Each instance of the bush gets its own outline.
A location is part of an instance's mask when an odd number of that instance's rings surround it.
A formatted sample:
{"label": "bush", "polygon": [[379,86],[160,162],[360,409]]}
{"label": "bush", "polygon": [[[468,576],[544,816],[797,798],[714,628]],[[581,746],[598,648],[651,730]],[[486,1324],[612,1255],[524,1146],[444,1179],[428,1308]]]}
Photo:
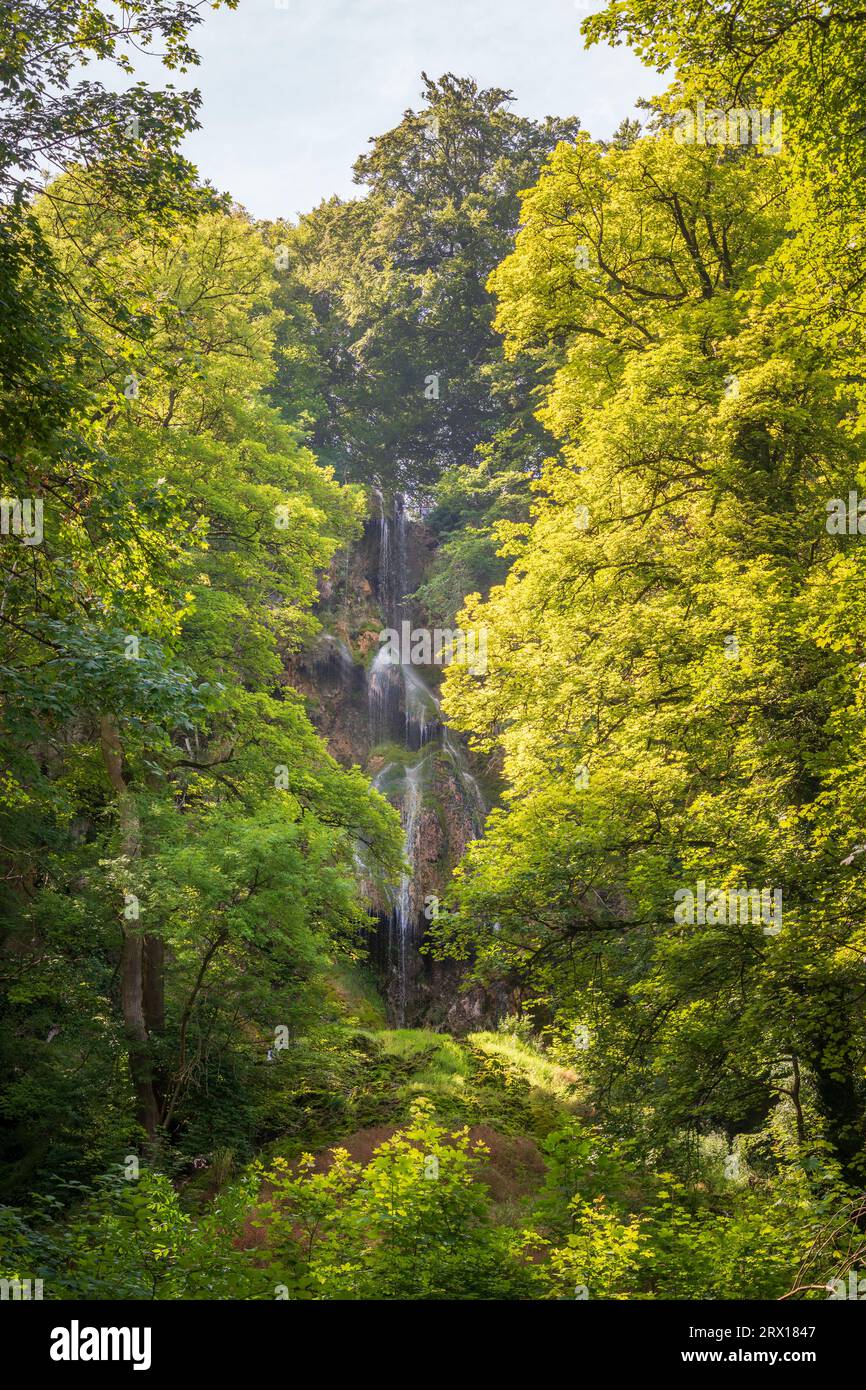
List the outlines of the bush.
{"label": "bush", "polygon": [[313,1172],[313,1158],[307,1154],[295,1172],[282,1160],[263,1175],[273,1193],[267,1205],[259,1210],[259,1222],[267,1232],[267,1248],[287,1297],[348,1300],[515,1299],[533,1297],[536,1273],[524,1260],[518,1233],[489,1225],[485,1188],[475,1180],[487,1154],[482,1143],[471,1143],[467,1129],[452,1134],[433,1121],[431,1103],[422,1097],[413,1104],[409,1125],[377,1148],[365,1168],[353,1162],[345,1150],[335,1150],[333,1164],[326,1173]]}

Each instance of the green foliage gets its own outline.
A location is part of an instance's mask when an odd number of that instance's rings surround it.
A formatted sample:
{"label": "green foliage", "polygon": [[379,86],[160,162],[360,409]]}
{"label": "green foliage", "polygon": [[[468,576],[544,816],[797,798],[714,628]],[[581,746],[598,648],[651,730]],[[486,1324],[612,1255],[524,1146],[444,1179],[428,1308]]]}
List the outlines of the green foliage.
{"label": "green foliage", "polygon": [[265,1297],[266,1283],[238,1244],[254,1188],[249,1180],[223,1194],[209,1211],[194,1221],[182,1208],[177,1194],[166,1177],[143,1168],[135,1179],[126,1180],[114,1173],[102,1182],[100,1191],[84,1200],[73,1221],[61,1229],[48,1224],[37,1231],[9,1209],[0,1209],[3,1272],[26,1270],[20,1277],[43,1278],[46,1299],[190,1299]]}
{"label": "green foliage", "polygon": [[[862,580],[857,541],[827,533],[827,501],[849,493],[862,469],[860,440],[849,427],[855,396],[811,336],[797,286],[760,270],[784,245],[789,216],[780,165],[755,151],[681,145],[664,131],[603,152],[584,138],[558,148],[525,203],[516,249],[493,276],[507,349],[558,356],[542,415],[561,443],[536,485],[532,522],[498,527],[513,569],[485,603],[470,594],[461,622],[489,626],[489,669],[481,679],[453,665],[445,683],[448,716],[503,762],[507,793],[459,871],[454,912],[439,919],[443,948],[473,958],[477,978],[518,980],[564,1041],[579,1023],[590,1029],[583,1064],[614,1128],[673,1158],[680,1132],[757,1132],[780,1102],[803,1140],[830,1139],[850,1178],[860,1169],[864,1139],[859,952],[863,904],[851,855],[859,836],[862,777],[849,751],[861,737],[860,647],[855,632]],[[771,886],[782,895],[783,923],[711,913],[690,923],[675,916],[678,897],[702,884],[723,891]]]}
{"label": "green foliage", "polygon": [[11,863],[3,884],[3,972],[11,1006],[3,1028],[6,1191],[24,1191],[38,1173],[81,1177],[105,1167],[131,1146],[178,1143],[186,1154],[233,1146],[247,1159],[260,1122],[245,1096],[253,1051],[261,1063],[277,1026],[296,1031],[321,1019],[324,998],[317,982],[336,947],[356,951],[368,921],[357,887],[356,844],[365,841],[388,875],[401,863],[397,817],[357,770],[341,770],[312,728],[299,696],[281,680],[287,655],[313,633],[317,574],[360,525],[363,499],[321,468],[262,396],[271,377],[274,318],[269,255],[243,216],[206,210],[194,220],[128,227],[114,203],[100,201],[98,176],[59,179],[32,215],[64,294],[53,307],[62,330],[52,344],[66,409],[61,446],[43,431],[28,440],[19,460],[18,491],[45,501],[45,540],[30,548],[13,539],[4,572],[2,741],[9,773],[0,810]]}
{"label": "green foliage", "polygon": [[835,1239],[823,1252],[823,1282],[815,1285],[818,1295],[847,1244],[860,1245],[859,1232],[831,1166],[814,1167],[810,1176],[799,1163],[783,1163],[773,1181],[733,1183],[704,1169],[700,1183],[684,1183],[671,1172],[657,1171],[583,1123],[574,1122],[550,1135],[544,1146],[549,1162],[548,1180],[537,1209],[539,1235],[550,1247],[544,1270],[549,1297],[637,1299],[777,1299],[796,1284],[796,1271],[808,1255],[814,1231],[831,1212]]}
{"label": "green foliage", "polygon": [[[151,51],[166,69],[186,72],[199,58],[189,39],[202,18],[202,6],[190,0],[127,0],[119,14],[108,11],[95,0],[60,0],[47,6],[35,0],[18,0],[0,15],[0,88],[4,106],[0,137],[0,185],[4,202],[21,203],[40,189],[42,171],[73,164],[99,167],[106,196],[119,198],[132,212],[136,206],[152,213],[157,207],[174,206],[192,171],[176,150],[185,132],[197,125],[198,93],[172,88],[157,92],[139,81],[123,91],[108,90],[100,81],[80,77],[83,68],[95,60],[133,77],[135,56]],[[210,7],[235,7],[238,0],[210,0]]]}
{"label": "green foliage", "polygon": [[280,1162],[262,1175],[272,1196],[257,1210],[277,1272],[284,1271],[285,1296],[324,1299],[512,1299],[531,1296],[533,1273],[521,1263],[516,1235],[488,1225],[483,1188],[475,1181],[484,1157],[484,1146],[471,1143],[467,1131],[450,1133],[433,1121],[429,1101],[416,1100],[409,1125],[379,1146],[365,1168],[353,1163],[346,1151],[337,1149],[326,1173],[314,1171],[312,1155],[301,1160],[296,1173]]}
{"label": "green foliage", "polygon": [[[816,1297],[863,1256],[866,1113],[864,990],[864,564],[860,528],[832,527],[833,503],[864,485],[864,15],[851,5],[795,0],[615,0],[583,24],[588,42],[625,40],[676,82],[608,142],[592,142],[572,119],[516,117],[510,93],[446,73],[354,166],[367,196],[260,227],[198,180],[178,149],[196,120],[198,93],[79,81],[81,64],[99,60],[131,78],[141,48],[186,73],[202,6],[179,0],[129,0],[117,18],[93,0],[20,1],[0,14],[0,425],[3,495],[44,505],[44,536],[3,535],[0,559],[0,724],[2,1177],[0,1219],[0,1276],[43,1279],[48,1299],[702,1299]],[[414,598],[435,624],[489,629],[487,672],[451,666],[444,684],[449,722],[466,731],[504,792],[435,926],[436,950],[522,1010],[493,1033],[391,1032],[359,963],[369,924],[358,875],[362,852],[393,880],[402,870],[400,818],[360,772],[331,757],[286,673],[318,629],[319,578],[366,520],[361,483],[413,492],[439,549]],[[781,112],[783,146],[679,143],[679,115],[694,103]],[[503,1153],[543,1146],[548,1177],[537,1194],[495,1198],[481,1125]],[[719,909],[719,894],[780,893],[779,918]],[[381,1125],[393,1131],[363,1164],[329,1144]],[[681,914],[682,898],[707,890],[710,910]],[[407,750],[382,746],[398,776]]]}
{"label": "green foliage", "polygon": [[422,606],[431,624],[450,628],[467,595],[479,592],[486,595],[493,584],[504,581],[510,562],[501,552],[497,535],[499,523],[505,521],[514,523],[528,520],[530,495],[526,432],[515,426],[498,434],[491,442],[479,445],[477,466],[447,468],[434,489],[434,505],[425,522],[439,543],[434,560],[414,597]]}
{"label": "green foliage", "polygon": [[[518,191],[530,182],[558,140],[574,136],[575,119],[531,121],[510,112],[511,94],[447,74],[437,81],[424,78],[424,109],[407,111],[399,125],[376,139],[355,165],[355,180],[368,190],[362,201],[327,200],[293,226],[277,222],[266,231],[281,270],[278,303],[286,312],[279,335],[280,369],[273,395],[289,418],[311,417],[313,448],[342,477],[416,491],[428,488],[443,469],[472,463],[475,449],[510,428],[521,430],[524,470],[540,452],[540,435],[520,368],[504,363],[492,326],[492,305],[485,289],[486,277],[509,248],[518,223]],[[437,376],[437,395],[429,379]]]}

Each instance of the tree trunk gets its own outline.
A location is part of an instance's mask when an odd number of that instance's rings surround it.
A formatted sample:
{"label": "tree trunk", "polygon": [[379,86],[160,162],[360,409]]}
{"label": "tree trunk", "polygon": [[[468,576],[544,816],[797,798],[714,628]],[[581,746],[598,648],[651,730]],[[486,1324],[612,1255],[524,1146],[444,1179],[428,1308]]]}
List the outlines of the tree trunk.
{"label": "tree trunk", "polygon": [[164,1032],[165,1022],[164,971],[164,943],[161,937],[145,935],[143,939],[143,996],[145,1023],[149,1034]]}
{"label": "tree trunk", "polygon": [[[145,942],[155,938],[146,938],[138,921],[131,921],[121,914],[123,940],[121,958],[121,1005],[128,1044],[130,1071],[137,1103],[137,1117],[150,1141],[155,1141],[159,1117],[159,1107],[153,1080],[149,1043],[148,1022],[160,1014],[162,998],[161,951],[146,953]],[[121,855],[131,862],[140,853],[140,822],[136,804],[123,775],[121,740],[115,716],[105,715],[100,722],[101,749],[108,777],[117,799]],[[158,965],[159,983],[154,982]]]}

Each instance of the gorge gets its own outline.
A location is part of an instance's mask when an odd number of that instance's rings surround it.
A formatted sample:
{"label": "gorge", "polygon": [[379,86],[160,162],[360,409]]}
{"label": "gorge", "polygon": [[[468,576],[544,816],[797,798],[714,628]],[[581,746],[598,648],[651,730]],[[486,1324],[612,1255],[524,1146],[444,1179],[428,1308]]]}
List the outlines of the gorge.
{"label": "gorge", "polygon": [[[616,0],[584,22],[586,41],[632,48],[674,83],[601,132],[465,75],[420,76],[419,101],[369,138],[351,91],[357,197],[333,191],[295,217],[293,186],[275,175],[267,217],[197,173],[180,146],[197,127],[195,92],[139,84],[121,46],[164,38],[167,68],[186,72],[206,2],[129,0],[113,32],[103,0],[18,0],[0,10],[0,364],[0,1299],[35,1287],[47,1300],[550,1301],[592,1333],[600,1304],[747,1299],[791,1308],[857,1289],[866,1258],[866,766],[866,560],[858,499],[866,481],[866,109],[866,15],[832,0]],[[753,120],[735,141],[682,140],[682,110],[783,113],[776,133]],[[311,27],[345,7],[260,4],[248,35],[302,10]],[[112,65],[120,91],[76,80],[81,64]],[[300,1319],[289,1306],[269,1321],[282,1354]],[[422,0],[373,0],[354,9],[411,12]]]}
{"label": "gorge", "polygon": [[[485,797],[463,741],[444,721],[436,688],[442,664],[420,664],[412,659],[419,649],[438,652],[440,628],[431,630],[413,594],[425,577],[435,547],[421,513],[401,492],[387,496],[378,487],[371,491],[370,517],[360,542],[337,555],[323,584],[317,614],[323,629],[292,675],[293,682],[309,697],[311,717],[338,760],[363,767],[375,788],[400,811],[406,869],[396,885],[379,882],[371,864],[363,864],[362,877],[376,923],[370,939],[371,958],[387,1001],[390,1022],[397,1027],[436,1024],[459,1028],[496,1018],[497,1006],[492,996],[477,990],[461,994],[458,972],[446,963],[428,961],[422,951],[427,925],[436,918],[452,872],[469,842],[484,833]],[[427,643],[392,642],[387,634],[402,634],[408,629],[429,639]]]}

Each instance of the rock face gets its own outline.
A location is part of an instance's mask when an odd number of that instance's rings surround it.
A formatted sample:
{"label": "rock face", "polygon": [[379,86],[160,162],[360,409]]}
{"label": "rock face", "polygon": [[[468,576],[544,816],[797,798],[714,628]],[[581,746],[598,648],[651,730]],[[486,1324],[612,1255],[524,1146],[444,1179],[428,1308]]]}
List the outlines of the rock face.
{"label": "rock face", "polygon": [[436,689],[441,666],[416,661],[417,654],[430,658],[422,640],[413,653],[411,635],[426,631],[423,615],[408,597],[422,581],[434,549],[423,523],[399,495],[389,501],[378,492],[372,496],[371,517],[361,541],[337,557],[321,584],[318,614],[324,630],[286,675],[308,698],[312,717],[336,758],[346,765],[359,764],[386,798],[400,809],[408,871],[397,886],[365,885],[376,922],[370,945],[394,1026],[437,1024],[457,1031],[494,1020],[505,1003],[479,990],[461,994],[457,966],[429,961],[419,950],[454,868],[469,841],[483,833],[485,801],[460,738],[443,723]]}

